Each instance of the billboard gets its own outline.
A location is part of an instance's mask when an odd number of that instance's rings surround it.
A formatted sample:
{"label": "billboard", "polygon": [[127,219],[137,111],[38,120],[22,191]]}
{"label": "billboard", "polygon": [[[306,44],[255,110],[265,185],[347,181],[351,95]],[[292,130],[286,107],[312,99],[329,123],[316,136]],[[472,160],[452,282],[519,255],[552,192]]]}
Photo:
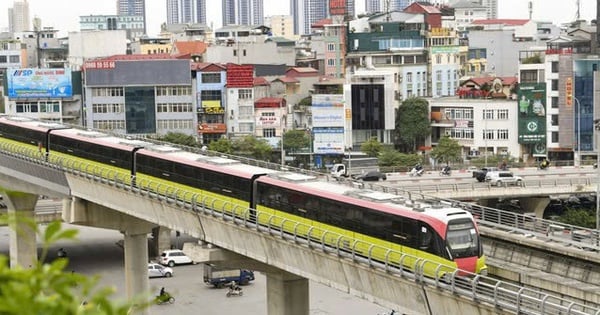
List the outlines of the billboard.
{"label": "billboard", "polygon": [[329,3],[329,9],[330,15],[346,15],[346,0],[330,0]]}
{"label": "billboard", "polygon": [[536,151],[546,151],[541,147],[545,148],[546,140],[546,83],[521,83],[518,95],[518,143],[535,145]]}
{"label": "billboard", "polygon": [[8,98],[51,98],[72,97],[72,85],[71,70],[62,68],[54,69],[48,69],[26,68],[20,69],[12,68],[7,71]]}

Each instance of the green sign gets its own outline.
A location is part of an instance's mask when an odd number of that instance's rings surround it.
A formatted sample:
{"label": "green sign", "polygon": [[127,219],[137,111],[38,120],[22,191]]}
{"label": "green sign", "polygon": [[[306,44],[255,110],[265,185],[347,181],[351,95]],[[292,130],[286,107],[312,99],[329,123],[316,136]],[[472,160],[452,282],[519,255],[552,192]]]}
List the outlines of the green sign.
{"label": "green sign", "polygon": [[518,142],[521,144],[537,144],[545,146],[546,142],[546,83],[522,83],[518,95]]}

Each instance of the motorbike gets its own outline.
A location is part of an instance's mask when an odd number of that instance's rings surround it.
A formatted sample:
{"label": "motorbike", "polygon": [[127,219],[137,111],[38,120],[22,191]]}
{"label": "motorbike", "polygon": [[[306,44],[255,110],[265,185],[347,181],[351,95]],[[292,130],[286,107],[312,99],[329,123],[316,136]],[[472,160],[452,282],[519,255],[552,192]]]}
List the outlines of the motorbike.
{"label": "motorbike", "polygon": [[226,295],[227,297],[238,296],[243,296],[243,292],[241,287],[237,286],[233,287],[230,287],[229,290]]}
{"label": "motorbike", "polygon": [[442,176],[449,176],[451,175],[451,171],[450,167],[446,167],[442,168],[442,169],[439,174]]}
{"label": "motorbike", "polygon": [[538,169],[542,170],[546,170],[550,166],[550,162],[547,161],[543,161],[538,164]]}
{"label": "motorbike", "polygon": [[413,177],[418,176],[422,176],[424,172],[424,168],[419,168],[419,169],[415,167],[416,168],[412,168],[412,169],[409,173],[410,176]]}
{"label": "motorbike", "polygon": [[60,248],[57,252],[57,256],[60,258],[66,258],[67,256],[67,252],[62,248]]}
{"label": "motorbike", "polygon": [[175,298],[170,294],[168,292],[164,292],[164,293],[155,297],[155,302],[160,305],[162,304],[166,304],[167,303],[172,304],[175,302]]}

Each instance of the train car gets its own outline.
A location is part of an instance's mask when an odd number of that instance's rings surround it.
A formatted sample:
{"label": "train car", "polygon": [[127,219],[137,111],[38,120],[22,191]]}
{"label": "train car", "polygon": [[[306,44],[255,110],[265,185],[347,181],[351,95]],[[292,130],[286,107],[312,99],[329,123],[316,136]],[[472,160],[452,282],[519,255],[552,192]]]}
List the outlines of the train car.
{"label": "train car", "polygon": [[[400,254],[388,256],[387,249],[417,258],[421,258],[447,267],[436,271],[443,274],[458,269],[474,273],[486,273],[485,258],[475,222],[471,214],[465,210],[448,205],[420,203],[410,204],[404,199],[392,194],[361,189],[334,183],[327,183],[308,176],[278,174],[257,178],[256,183],[257,197],[255,207],[259,213],[258,222],[262,221],[260,212],[277,214],[285,228],[298,233],[311,233],[310,237],[318,241],[324,239],[332,245],[341,244],[351,251],[366,255],[367,251],[376,259],[383,262],[387,260],[400,261]],[[430,276],[435,276],[437,265],[431,264],[426,267],[426,273]],[[403,261],[407,268],[415,264],[415,260],[410,258]],[[284,219],[303,223],[302,227],[291,223],[287,227]],[[371,249],[370,244],[379,246],[376,250]],[[336,234],[326,234],[325,230]]]}
{"label": "train car", "polygon": [[67,126],[52,122],[43,122],[24,117],[12,116],[2,116],[0,119],[0,137],[21,143],[30,145],[35,148],[36,146],[40,153],[46,154],[48,151],[49,132],[53,130],[68,128]]}

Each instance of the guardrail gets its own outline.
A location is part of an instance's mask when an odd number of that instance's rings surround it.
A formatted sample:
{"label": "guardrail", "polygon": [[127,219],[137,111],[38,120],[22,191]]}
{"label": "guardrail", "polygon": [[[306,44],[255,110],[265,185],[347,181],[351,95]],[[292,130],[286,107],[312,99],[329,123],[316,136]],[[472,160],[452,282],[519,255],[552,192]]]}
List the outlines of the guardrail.
{"label": "guardrail", "polygon": [[[63,158],[50,163],[41,158],[32,158],[36,154],[25,150],[6,150],[6,146],[0,146],[0,154],[5,154],[25,161],[59,169],[65,172],[91,180],[103,185],[108,185],[134,193],[146,198],[156,199],[234,224],[241,228],[253,229],[269,235],[276,235],[288,241],[310,245],[313,249],[335,254],[389,273],[398,275],[403,278],[448,291],[458,296],[487,303],[508,312],[516,314],[572,314],[576,315],[589,314],[600,314],[600,309],[570,301],[484,276],[471,274],[467,277],[458,275],[458,270],[442,277],[435,271],[433,278],[426,276],[424,270],[439,270],[446,267],[439,264],[397,252],[358,240],[353,240],[350,246],[344,242],[333,242],[325,241],[325,236],[349,239],[336,233],[309,226],[270,214],[262,213],[267,217],[258,224],[248,219],[250,209],[240,209],[225,202],[215,203],[213,198],[201,198],[196,193],[179,189],[148,181],[137,182],[134,186],[118,172],[93,165],[86,165],[74,160]],[[495,216],[497,222],[509,222],[515,219],[510,216]],[[386,251],[385,259],[375,259],[370,253]],[[491,214],[481,211],[479,217],[495,218]],[[355,249],[368,246],[369,252],[359,252]],[[294,223],[297,228],[290,231],[284,228]],[[308,237],[295,233],[309,230]],[[395,255],[401,258],[395,260],[387,259]],[[312,235],[322,235],[313,239]],[[214,206],[220,203],[220,207]]]}

